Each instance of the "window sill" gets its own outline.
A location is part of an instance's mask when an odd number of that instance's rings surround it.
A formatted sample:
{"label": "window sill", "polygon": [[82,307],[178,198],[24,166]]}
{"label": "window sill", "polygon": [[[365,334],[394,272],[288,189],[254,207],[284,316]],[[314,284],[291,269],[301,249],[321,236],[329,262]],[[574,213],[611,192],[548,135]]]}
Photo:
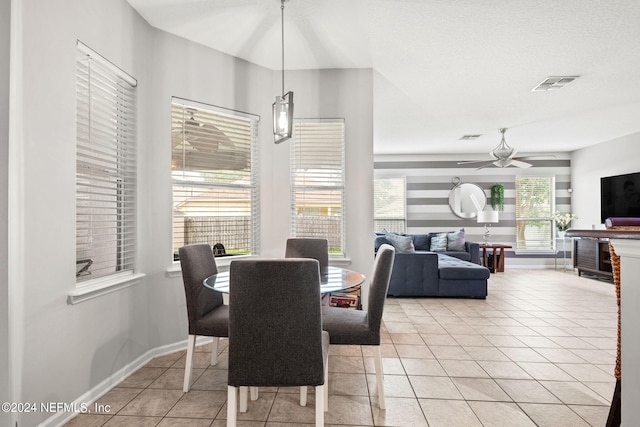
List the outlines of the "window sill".
{"label": "window sill", "polygon": [[[215,258],[217,268],[222,271],[226,271],[232,261],[237,260],[255,258],[255,255],[239,255],[233,256],[219,257]],[[176,260],[166,271],[167,277],[172,278],[181,278],[182,276],[180,262]]]}
{"label": "window sill", "polygon": [[134,286],[142,282],[141,278],[146,277],[144,273],[125,273],[89,281],[69,292],[69,303],[73,305],[110,293],[129,287]]}

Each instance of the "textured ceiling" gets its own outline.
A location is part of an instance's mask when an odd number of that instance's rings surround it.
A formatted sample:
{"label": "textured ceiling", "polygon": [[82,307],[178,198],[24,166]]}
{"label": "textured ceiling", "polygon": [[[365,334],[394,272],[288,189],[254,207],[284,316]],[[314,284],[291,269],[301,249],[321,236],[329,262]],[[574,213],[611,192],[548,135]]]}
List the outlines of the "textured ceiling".
{"label": "textured ceiling", "polygon": [[[539,153],[569,151],[640,131],[640,2],[636,0],[554,0],[534,1],[500,0],[288,0],[285,8],[285,69],[341,68],[374,68],[374,150],[377,154],[402,153],[481,153],[480,158],[500,141],[499,128],[508,127],[507,141],[521,153]],[[280,70],[280,2],[276,0],[127,0],[153,26],[271,69]],[[578,75],[578,80],[560,91],[536,92],[530,91],[547,76]],[[482,134],[477,141],[459,141],[463,134]]]}

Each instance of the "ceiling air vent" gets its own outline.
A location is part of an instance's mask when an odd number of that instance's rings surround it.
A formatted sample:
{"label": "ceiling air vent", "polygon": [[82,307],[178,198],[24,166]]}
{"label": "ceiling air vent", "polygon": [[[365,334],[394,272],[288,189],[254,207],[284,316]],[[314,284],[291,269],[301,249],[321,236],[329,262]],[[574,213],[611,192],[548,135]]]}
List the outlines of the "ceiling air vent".
{"label": "ceiling air vent", "polygon": [[458,140],[476,140],[480,138],[482,136],[479,134],[466,134],[468,135],[464,135]]}
{"label": "ceiling air vent", "polygon": [[543,81],[531,90],[534,91],[541,91],[558,90],[566,86],[575,80],[580,76],[550,76]]}

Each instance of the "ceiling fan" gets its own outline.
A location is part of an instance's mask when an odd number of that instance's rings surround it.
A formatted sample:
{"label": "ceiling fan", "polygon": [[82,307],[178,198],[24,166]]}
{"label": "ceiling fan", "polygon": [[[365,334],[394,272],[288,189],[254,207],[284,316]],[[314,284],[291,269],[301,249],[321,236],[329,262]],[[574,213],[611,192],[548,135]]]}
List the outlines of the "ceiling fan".
{"label": "ceiling fan", "polygon": [[[505,139],[505,133],[508,128],[501,128],[500,131],[502,135],[502,138],[499,144],[488,153],[494,160],[464,161],[458,162],[459,165],[468,164],[476,164],[474,163],[482,164],[477,168],[480,169],[493,165],[497,167],[504,168],[511,166],[523,168],[528,168],[532,166],[532,164],[522,161],[535,157],[514,157],[516,154],[516,150],[508,145]],[[537,159],[539,156],[535,156]]]}

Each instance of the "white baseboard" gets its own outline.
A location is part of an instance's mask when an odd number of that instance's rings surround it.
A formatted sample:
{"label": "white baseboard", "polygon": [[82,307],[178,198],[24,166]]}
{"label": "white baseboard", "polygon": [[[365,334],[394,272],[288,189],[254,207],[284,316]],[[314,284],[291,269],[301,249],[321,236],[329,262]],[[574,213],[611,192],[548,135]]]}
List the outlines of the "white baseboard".
{"label": "white baseboard", "polygon": [[[120,383],[126,378],[153,359],[157,357],[185,349],[187,346],[187,340],[174,343],[152,349],[148,351],[104,380],[72,402],[71,406],[78,407],[92,403],[101,397]],[[61,427],[78,414],[71,412],[58,412],[38,425],[38,427]],[[196,343],[198,346],[212,341],[211,337],[198,337]]]}

